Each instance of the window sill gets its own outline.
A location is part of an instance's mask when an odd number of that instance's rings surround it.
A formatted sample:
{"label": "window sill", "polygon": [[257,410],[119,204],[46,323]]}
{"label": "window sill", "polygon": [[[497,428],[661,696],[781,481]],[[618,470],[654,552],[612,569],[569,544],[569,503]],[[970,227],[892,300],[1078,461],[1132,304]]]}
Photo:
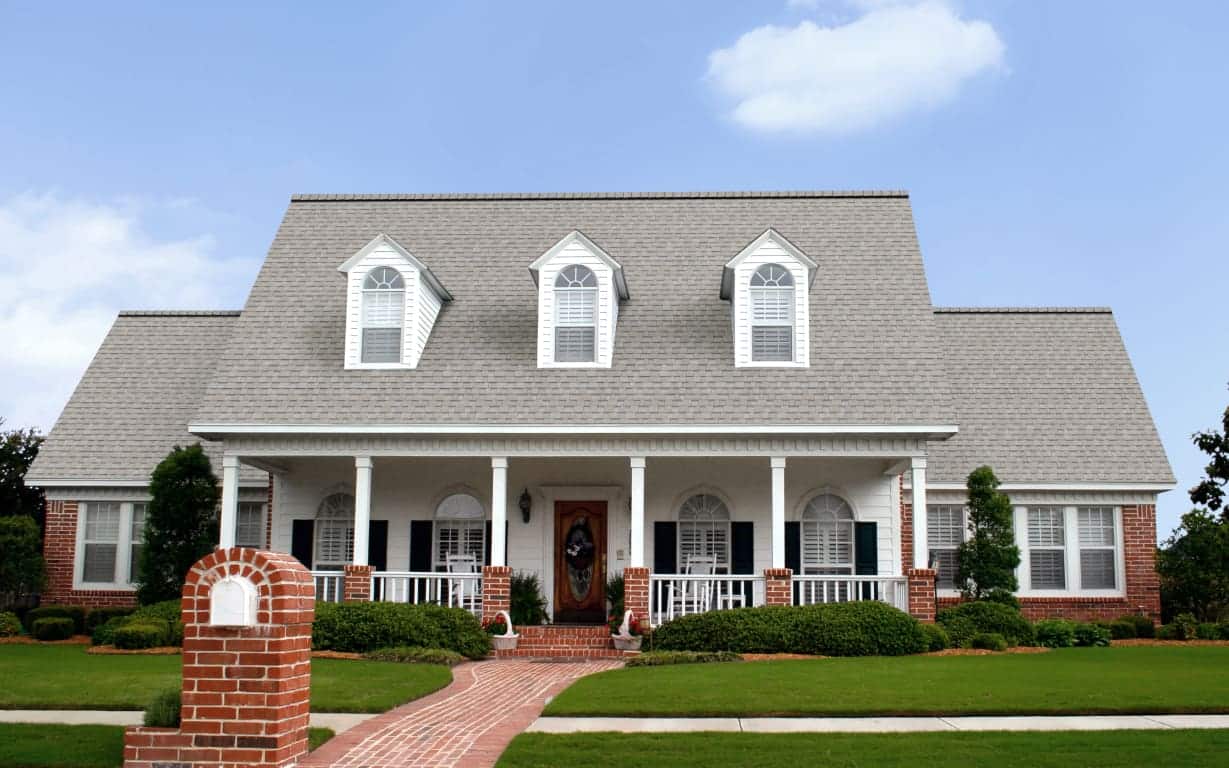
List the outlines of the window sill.
{"label": "window sill", "polygon": [[102,591],[125,592],[136,592],[138,586],[131,584],[109,583],[94,583],[78,582],[74,581],[73,586],[73,591]]}
{"label": "window sill", "polygon": [[345,366],[345,370],[404,370],[413,369],[414,366],[404,363],[361,363],[357,364],[350,364]]}
{"label": "window sill", "polygon": [[572,369],[608,368],[611,366],[596,362],[545,362],[538,365],[539,369],[549,368]]}
{"label": "window sill", "polygon": [[1109,599],[1126,599],[1125,591],[1117,590],[1097,590],[1065,589],[1063,590],[1036,590],[1020,591],[1016,593],[1017,597],[1023,599],[1032,598],[1055,599],[1090,599],[1094,598]]}
{"label": "window sill", "polygon": [[794,361],[760,361],[754,362],[736,363],[735,368],[808,368],[810,363]]}

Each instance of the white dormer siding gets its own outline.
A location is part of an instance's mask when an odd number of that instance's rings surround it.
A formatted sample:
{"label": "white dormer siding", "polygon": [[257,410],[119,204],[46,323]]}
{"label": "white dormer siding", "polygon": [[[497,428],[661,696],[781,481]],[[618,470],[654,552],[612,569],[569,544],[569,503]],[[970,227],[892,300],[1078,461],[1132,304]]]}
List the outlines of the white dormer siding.
{"label": "white dormer siding", "polygon": [[[575,368],[610,367],[613,359],[614,342],[617,325],[619,299],[627,296],[621,268],[610,256],[579,232],[572,232],[529,266],[538,283],[538,368]],[[557,284],[560,273],[575,274],[567,269],[577,265],[589,270],[596,279],[594,357],[592,361],[572,362],[556,360],[556,329],[559,323],[558,289]],[[575,291],[579,289],[566,288],[561,290]]]}
{"label": "white dormer siding", "polygon": [[[722,296],[731,301],[735,367],[809,367],[809,289],[816,265],[814,261],[783,237],[771,229],[763,234],[726,265],[726,273],[723,279]],[[756,359],[753,348],[753,334],[758,323],[753,312],[755,301],[753,295],[752,278],[760,268],[768,265],[777,265],[788,271],[792,280],[792,348],[789,360],[769,359]],[[777,327],[781,327],[784,319],[777,315]],[[775,306],[780,308],[784,302],[768,301]]]}
{"label": "white dormer siding", "polygon": [[[414,369],[419,362],[443,302],[451,298],[427,268],[388,235],[380,235],[338,268],[347,275],[346,331],[344,343],[344,368],[349,369]],[[369,274],[382,267],[395,269],[400,274],[404,287],[399,361],[364,362],[363,345],[365,283]]]}

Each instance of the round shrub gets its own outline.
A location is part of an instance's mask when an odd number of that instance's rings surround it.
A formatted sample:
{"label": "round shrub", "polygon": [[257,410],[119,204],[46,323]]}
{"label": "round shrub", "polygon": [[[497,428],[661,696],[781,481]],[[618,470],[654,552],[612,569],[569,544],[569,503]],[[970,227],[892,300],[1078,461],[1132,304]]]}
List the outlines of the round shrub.
{"label": "round shrub", "polygon": [[35,638],[42,641],[51,641],[68,639],[72,637],[74,632],[74,619],[64,616],[48,616],[35,619],[32,625],[32,633]]}
{"label": "round shrub", "polygon": [[181,725],[181,691],[177,689],[169,689],[160,693],[149,702],[144,711],[143,724],[147,727],[175,728]]}
{"label": "round shrub", "polygon": [[1149,617],[1136,614],[1127,614],[1118,618],[1117,621],[1128,622],[1132,624],[1135,630],[1134,637],[1143,638],[1151,638],[1155,636],[1156,631],[1156,627],[1151,618]]}
{"label": "round shrub", "polygon": [[101,626],[118,617],[125,617],[131,615],[137,609],[134,607],[100,607],[91,609],[86,616],[85,623],[85,632],[91,635],[97,627]]}
{"label": "round shrub", "polygon": [[1229,640],[1229,621],[1223,621],[1218,624],[1219,636],[1219,640]]}
{"label": "round shrub", "polygon": [[1197,624],[1195,638],[1203,640],[1216,640],[1220,638],[1219,626],[1215,623],[1205,623]]}
{"label": "round shrub", "polygon": [[10,637],[19,635],[22,630],[22,625],[16,614],[11,612],[0,612],[0,637]]}
{"label": "round shrub", "polygon": [[438,606],[372,602],[318,603],[313,628],[313,647],[318,650],[331,650],[362,653],[383,648],[410,646],[451,649],[470,658],[480,658],[490,653],[490,640],[476,617],[463,609]]}
{"label": "round shrub", "polygon": [[1105,647],[1111,645],[1111,635],[1109,630],[1094,623],[1075,623],[1073,627],[1073,636],[1074,644],[1078,647]]}
{"label": "round shrub", "polygon": [[1065,648],[1074,646],[1076,640],[1074,623],[1063,619],[1048,619],[1037,622],[1035,626],[1035,639],[1038,645],[1050,648]]}
{"label": "round shrub", "polygon": [[974,635],[970,642],[972,648],[994,651],[1005,651],[1009,647],[1007,639],[1002,635],[998,633],[987,632]]}
{"label": "round shrub", "polygon": [[1178,626],[1171,624],[1165,624],[1157,628],[1155,635],[1157,639],[1166,640],[1181,640],[1186,638],[1179,636]]}
{"label": "round shrub", "polygon": [[1115,640],[1124,639],[1132,639],[1137,637],[1136,631],[1136,624],[1129,621],[1125,621],[1120,619],[1109,623],[1108,627],[1111,638]]}
{"label": "round shrub", "polygon": [[1184,640],[1189,640],[1195,638],[1197,632],[1198,622],[1192,613],[1183,613],[1175,616],[1171,624],[1174,628],[1175,635],[1175,639]]}
{"label": "round shrub", "polygon": [[180,598],[141,606],[130,614],[133,620],[152,619],[157,619],[169,622],[175,622],[180,620],[182,616],[182,606]]}
{"label": "round shrub", "polygon": [[442,665],[452,667],[465,661],[465,657],[454,651],[438,648],[406,647],[397,647],[376,650],[365,653],[364,658],[375,661],[380,661],[400,663],[413,663]]}
{"label": "round shrub", "polygon": [[96,626],[91,634],[91,644],[95,646],[114,644],[114,632],[128,622],[127,617],[121,616],[113,617],[103,624]]}
{"label": "round shrub", "polygon": [[951,640],[944,628],[938,624],[924,623],[921,626],[926,637],[928,650],[932,652],[945,650],[951,646]]}
{"label": "round shrub", "polygon": [[953,644],[964,646],[978,633],[997,633],[1002,635],[1011,646],[1031,644],[1034,639],[1032,626],[1017,609],[1004,603],[985,601],[971,601],[940,611],[935,620],[946,629]]}
{"label": "round shrub", "polygon": [[116,648],[128,650],[138,650],[164,646],[168,641],[169,626],[166,622],[156,623],[152,619],[144,621],[131,621],[116,629],[113,634],[113,643]]}
{"label": "round shrub", "polygon": [[72,634],[84,634],[85,628],[86,609],[81,606],[48,605],[32,609],[26,612],[24,622],[26,629],[33,635],[33,624],[40,619],[56,617],[61,618],[69,618],[72,622],[73,630]]}

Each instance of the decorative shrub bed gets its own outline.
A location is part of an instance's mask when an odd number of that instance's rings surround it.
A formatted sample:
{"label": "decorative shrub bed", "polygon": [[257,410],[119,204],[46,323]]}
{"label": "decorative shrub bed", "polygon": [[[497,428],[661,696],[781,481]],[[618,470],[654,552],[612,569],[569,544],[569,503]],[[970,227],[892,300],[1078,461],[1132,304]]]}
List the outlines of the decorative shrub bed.
{"label": "decorative shrub bed", "polygon": [[439,648],[407,647],[403,646],[376,650],[365,653],[362,657],[370,660],[403,663],[437,664],[452,667],[465,661],[465,657],[454,651]]}
{"label": "decorative shrub bed", "polygon": [[682,651],[653,651],[629,658],[625,663],[625,667],[642,667],[705,663],[721,663],[742,661],[742,656],[736,653],[726,651],[708,652]]}
{"label": "decorative shrub bed", "polygon": [[995,651],[1006,651],[1009,646],[1007,640],[1002,634],[991,632],[977,634],[970,640],[970,646],[975,649],[979,649]]}
{"label": "decorative shrub bed", "polygon": [[1140,638],[1154,638],[1156,633],[1156,628],[1150,617],[1133,614],[1129,614],[1120,617],[1115,621],[1130,623],[1134,628],[1135,634],[1132,636]]}
{"label": "decorative shrub bed", "polygon": [[135,621],[129,620],[114,630],[112,640],[112,644],[117,648],[127,650],[137,650],[172,645],[172,632],[170,623],[163,620],[149,618]]}
{"label": "decorative shrub bed", "polygon": [[134,607],[98,607],[90,610],[86,616],[85,623],[85,632],[91,634],[100,626],[117,617],[125,617],[134,613],[137,609]]}
{"label": "decorative shrub bed", "polygon": [[940,625],[936,624],[924,623],[922,628],[927,640],[927,649],[932,652],[942,651],[951,647],[951,641],[949,636],[945,629]]}
{"label": "decorative shrub bed", "polygon": [[1001,634],[1010,646],[1031,644],[1034,639],[1033,627],[1016,608],[1003,603],[986,601],[965,602],[938,612],[936,620],[948,633],[952,646],[967,647],[975,635],[986,633]]}
{"label": "decorative shrub bed", "polygon": [[918,621],[907,614],[883,603],[866,601],[798,607],[775,606],[716,611],[682,617],[666,623],[654,632],[654,650],[703,651],[728,651],[736,653],[794,653],[831,656],[890,656],[920,653],[928,648],[928,639]]}
{"label": "decorative shrub bed", "polygon": [[[169,600],[133,609],[98,609],[89,614],[87,625],[92,623],[91,640],[92,645],[114,645],[118,648],[132,650],[182,645],[183,627],[181,620],[181,601]],[[94,614],[100,611],[107,611],[102,618],[106,620],[94,624]]]}
{"label": "decorative shrub bed", "polygon": [[26,612],[24,619],[24,626],[29,633],[37,637],[33,630],[34,625],[39,619],[56,617],[70,619],[72,623],[72,634],[85,634],[86,607],[78,606],[47,605],[32,609]]}
{"label": "decorative shrub bed", "polygon": [[36,639],[44,641],[52,641],[69,639],[73,636],[75,627],[73,619],[66,616],[48,616],[35,619],[32,624],[32,634]]}
{"label": "decorative shrub bed", "polygon": [[0,637],[11,637],[19,635],[22,630],[22,625],[16,614],[11,612],[0,612]]}
{"label": "decorative shrub bed", "polygon": [[482,658],[491,651],[490,639],[477,619],[466,610],[439,606],[372,602],[318,603],[313,630],[313,648],[317,650],[332,650],[364,653],[380,649],[407,646],[448,649],[469,658]]}

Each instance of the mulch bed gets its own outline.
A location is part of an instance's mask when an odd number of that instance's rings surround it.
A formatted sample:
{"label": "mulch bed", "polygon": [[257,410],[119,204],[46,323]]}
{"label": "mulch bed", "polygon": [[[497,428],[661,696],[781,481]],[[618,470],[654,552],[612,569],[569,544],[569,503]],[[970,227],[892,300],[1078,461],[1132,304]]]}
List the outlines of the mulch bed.
{"label": "mulch bed", "polygon": [[1132,639],[1121,639],[1112,641],[1112,646],[1199,646],[1203,647],[1212,646],[1229,646],[1229,641],[1223,640],[1201,640],[1197,639],[1187,640],[1163,640],[1151,638],[1134,638]]}
{"label": "mulch bed", "polygon": [[312,658],[351,660],[361,660],[365,657],[359,653],[332,651],[328,650],[318,650],[312,652]]}
{"label": "mulch bed", "polygon": [[87,645],[92,641],[89,635],[78,635],[68,639],[52,641],[40,641],[28,635],[21,635],[17,636],[0,638],[0,645],[11,644],[34,644],[57,645]]}
{"label": "mulch bed", "polygon": [[110,645],[103,645],[101,646],[92,646],[87,650],[87,654],[98,655],[153,655],[157,656],[170,655],[179,655],[183,650],[179,647],[158,647],[143,649],[120,649]]}
{"label": "mulch bed", "polygon": [[922,654],[929,656],[978,656],[1000,654],[1033,654],[1050,652],[1051,648],[1028,646],[1010,647],[1004,651],[993,651],[985,649],[961,648],[953,648]]}
{"label": "mulch bed", "polygon": [[822,659],[829,658],[825,656],[787,653],[745,653],[741,655],[744,661],[765,661],[788,660],[805,660]]}

